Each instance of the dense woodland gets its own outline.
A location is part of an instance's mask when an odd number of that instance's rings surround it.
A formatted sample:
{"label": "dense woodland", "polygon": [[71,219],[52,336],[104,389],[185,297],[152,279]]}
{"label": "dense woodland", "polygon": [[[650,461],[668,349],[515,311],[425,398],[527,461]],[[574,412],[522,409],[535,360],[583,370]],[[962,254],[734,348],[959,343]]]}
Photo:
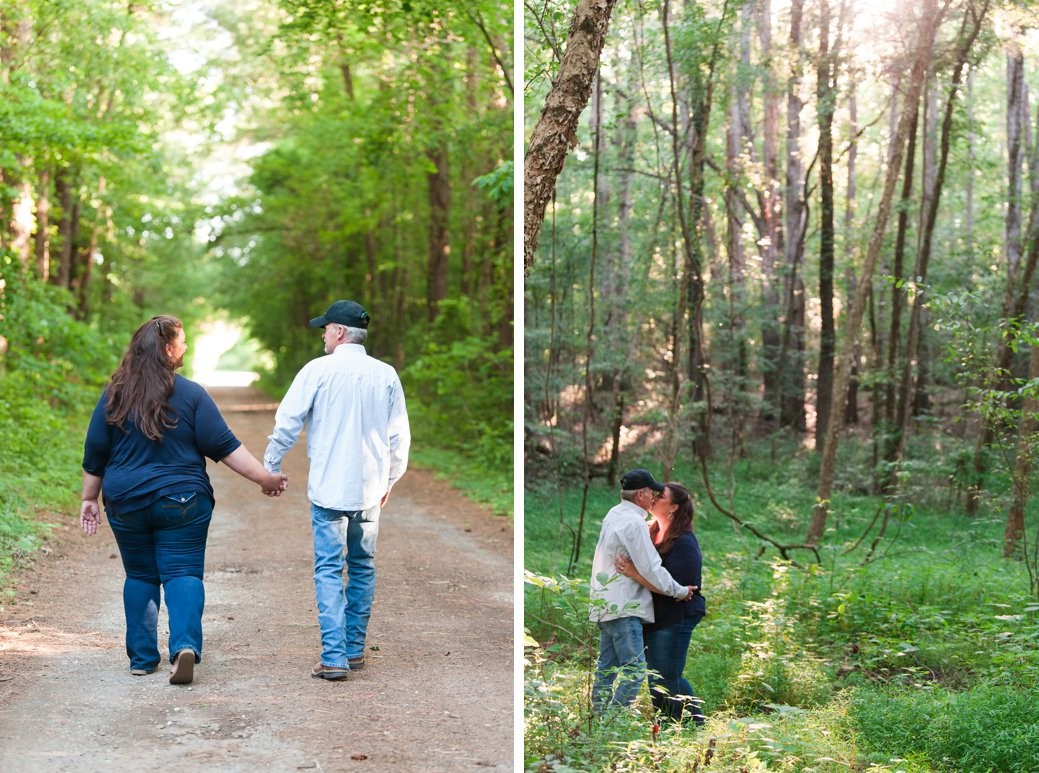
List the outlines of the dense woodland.
{"label": "dense woodland", "polygon": [[[949,717],[947,701],[977,699],[988,680],[1030,685],[1035,679],[1037,502],[1033,462],[1039,438],[1039,300],[1035,273],[1039,242],[1039,10],[1034,3],[984,0],[733,0],[526,4],[525,439],[528,645],[528,765],[576,764],[697,769],[706,748],[670,747],[654,755],[640,728],[604,729],[587,720],[585,673],[592,668],[596,635],[582,618],[580,598],[601,516],[616,502],[616,480],[635,465],[695,488],[706,571],[717,589],[686,669],[694,686],[708,679],[712,712],[770,713],[778,704],[841,714],[804,722],[861,734],[828,752],[817,733],[800,760],[769,722],[772,745],[728,738],[731,765],[765,757],[779,769],[801,769],[807,759],[839,758],[810,769],[840,769],[910,757],[909,770],[979,770],[1035,767],[1034,744],[986,757],[922,748],[942,721],[920,722],[898,738],[877,740],[879,694],[848,704],[849,672],[879,691],[910,683],[936,691],[894,711],[901,718]],[[954,572],[977,572],[980,564],[998,575],[999,603],[1023,614],[1021,672],[987,668],[990,646],[974,659],[926,650],[935,637],[958,637],[962,603],[928,596]],[[811,695],[785,690],[740,659],[755,647],[757,657],[823,664]],[[932,676],[919,681],[893,661],[882,675],[876,668],[877,650],[898,652],[910,673],[924,661]],[[913,616],[930,607],[956,610],[939,631]],[[554,732],[533,727],[556,710],[575,723]],[[856,622],[846,617],[845,592],[871,605]],[[1037,720],[1031,714],[1006,722],[1011,736]],[[776,629],[799,613],[797,628]]]}
{"label": "dense woodland", "polygon": [[[230,319],[244,328],[265,388],[278,398],[302,363],[322,353],[319,338],[306,323],[339,297],[360,300],[374,315],[368,349],[401,370],[416,436],[416,450],[431,466],[483,465],[497,507],[511,507],[511,473],[512,449],[512,189],[512,7],[505,2],[475,0],[445,6],[420,0],[381,3],[174,1],[20,0],[0,5],[0,434],[4,450],[2,498],[5,513],[55,504],[26,481],[44,466],[44,447],[72,447],[51,482],[75,494],[83,410],[89,410],[135,328],[154,313],[174,313],[186,322],[189,343],[214,318]],[[461,454],[449,463],[434,452]]]}
{"label": "dense woodland", "polygon": [[[588,104],[529,260],[526,301],[527,468],[537,475],[541,460],[565,460],[580,477],[615,479],[625,449],[652,446],[665,473],[684,455],[709,462],[750,453],[748,442],[780,433],[819,454],[818,508],[805,529],[808,544],[821,538],[846,434],[870,447],[869,489],[895,497],[919,452],[912,440],[936,428],[968,442],[956,451],[963,509],[977,513],[995,447],[1020,449],[1007,541],[1008,555],[1021,540],[1034,425],[1018,419],[1039,373],[1030,362],[1038,306],[1033,301],[1039,229],[1035,103],[1037,46],[1034,9],[1013,4],[957,2],[866,4],[798,1],[787,4],[763,2],[620,6],[614,9],[597,73],[584,58]],[[550,104],[577,82],[558,53],[567,43],[562,14],[547,4],[531,14],[528,105]],[[528,108],[532,149],[543,133],[562,137],[551,109],[540,117]]]}

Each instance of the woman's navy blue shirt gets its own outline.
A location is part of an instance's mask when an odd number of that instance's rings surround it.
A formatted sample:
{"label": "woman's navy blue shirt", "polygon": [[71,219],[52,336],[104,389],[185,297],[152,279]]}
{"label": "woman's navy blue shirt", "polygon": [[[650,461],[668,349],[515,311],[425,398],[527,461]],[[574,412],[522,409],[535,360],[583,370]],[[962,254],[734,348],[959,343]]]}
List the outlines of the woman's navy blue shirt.
{"label": "woman's navy blue shirt", "polygon": [[[662,556],[662,564],[677,582],[683,585],[693,585],[702,589],[702,554],[697,540],[693,532],[685,532],[673,543],[672,548],[666,556]],[[665,628],[678,623],[687,617],[704,615],[706,610],[705,600],[699,591],[688,601],[678,601],[668,596],[653,593],[655,623],[646,623],[643,627],[653,630]]]}
{"label": "woman's navy blue shirt", "polygon": [[203,493],[213,500],[213,489],[206,470],[206,457],[220,462],[242,445],[225,422],[212,398],[201,385],[175,374],[173,392],[168,401],[177,419],[176,426],[166,430],[162,439],[153,442],[139,431],[132,417],[127,420],[125,431],[106,422],[107,389],[102,395],[92,414],[84,446],[83,470],[102,479],[102,490],[106,512],[118,515],[144,509],[165,495],[188,492]]}

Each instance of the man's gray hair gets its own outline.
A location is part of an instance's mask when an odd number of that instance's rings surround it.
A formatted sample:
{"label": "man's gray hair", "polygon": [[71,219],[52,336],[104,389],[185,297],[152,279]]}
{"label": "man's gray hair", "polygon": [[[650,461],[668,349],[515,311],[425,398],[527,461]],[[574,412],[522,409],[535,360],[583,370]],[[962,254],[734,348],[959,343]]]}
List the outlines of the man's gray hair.
{"label": "man's gray hair", "polygon": [[345,333],[346,343],[363,344],[366,339],[368,331],[366,329],[347,326],[343,326]]}
{"label": "man's gray hair", "polygon": [[631,490],[622,490],[620,494],[621,499],[627,501],[634,503],[636,497],[641,489],[635,489]]}

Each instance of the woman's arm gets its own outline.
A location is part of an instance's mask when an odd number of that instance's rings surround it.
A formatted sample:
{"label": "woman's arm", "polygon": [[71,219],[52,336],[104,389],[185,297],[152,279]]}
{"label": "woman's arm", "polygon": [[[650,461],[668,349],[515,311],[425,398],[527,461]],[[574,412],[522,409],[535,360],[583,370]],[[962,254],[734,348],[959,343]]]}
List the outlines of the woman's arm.
{"label": "woman's arm", "polygon": [[272,496],[279,496],[287,487],[288,479],[286,475],[267,471],[264,467],[248,450],[244,445],[239,445],[235,451],[220,460],[236,473],[260,485],[265,495]]}
{"label": "woman's arm", "polygon": [[82,489],[80,519],[81,530],[84,534],[91,535],[96,533],[100,518],[100,509],[98,500],[101,488],[102,478],[84,471]]}

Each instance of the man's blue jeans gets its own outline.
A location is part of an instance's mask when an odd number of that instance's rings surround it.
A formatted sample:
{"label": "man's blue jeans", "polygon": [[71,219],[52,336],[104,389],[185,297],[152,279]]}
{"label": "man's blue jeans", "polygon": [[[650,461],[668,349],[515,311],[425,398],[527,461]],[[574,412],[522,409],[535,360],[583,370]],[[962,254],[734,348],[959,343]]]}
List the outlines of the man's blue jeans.
{"label": "man's blue jeans", "polygon": [[600,633],[599,655],[592,694],[593,709],[597,715],[614,706],[628,706],[632,704],[640,689],[646,673],[646,660],[643,642],[642,619],[635,617],[624,617],[599,623]]}
{"label": "man's blue jeans", "polygon": [[683,675],[692,632],[701,619],[703,615],[684,618],[680,623],[657,630],[648,629],[644,631],[651,698],[655,708],[664,715],[676,721],[680,720],[684,710],[698,723],[703,721],[699,700],[695,698],[691,685]]}
{"label": "man's blue jeans", "polygon": [[315,560],[314,578],[322,643],[321,665],[348,669],[348,659],[361,657],[364,653],[367,629],[375,588],[375,572],[374,559],[381,507],[377,506],[361,511],[336,511],[311,503]]}
{"label": "man's blue jeans", "polygon": [[126,576],[123,591],[124,612],[126,619],[126,647],[131,669],[156,669],[161,660],[157,644],[157,622],[161,586],[164,590],[169,619],[169,651],[171,660],[180,650],[191,649],[200,662],[202,647],[202,617],[205,598],[203,580],[207,534],[212,515],[212,501],[206,496],[193,491],[164,497],[143,510],[107,517],[119,549]]}

